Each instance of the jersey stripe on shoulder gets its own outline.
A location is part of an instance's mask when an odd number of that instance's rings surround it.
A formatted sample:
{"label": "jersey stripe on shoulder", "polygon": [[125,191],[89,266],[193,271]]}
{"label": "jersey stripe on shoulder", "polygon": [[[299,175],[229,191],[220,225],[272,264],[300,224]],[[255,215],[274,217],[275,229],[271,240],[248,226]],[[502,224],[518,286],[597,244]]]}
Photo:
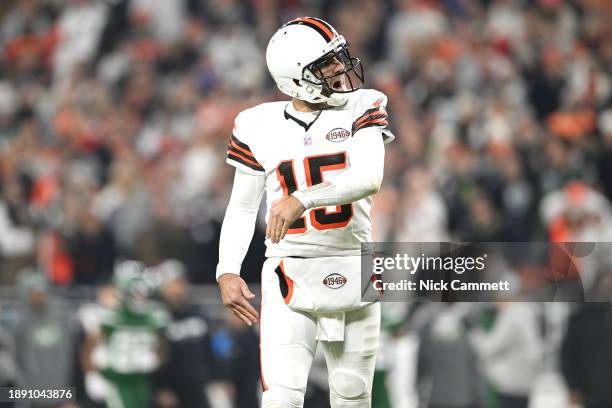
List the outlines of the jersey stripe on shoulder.
{"label": "jersey stripe on shoulder", "polygon": [[257,171],[264,171],[263,167],[255,158],[251,150],[248,145],[240,141],[232,134],[228,146],[227,155],[227,159],[234,161],[250,168]]}
{"label": "jersey stripe on shoulder", "polygon": [[228,154],[227,158],[228,160],[232,160],[248,167],[254,170],[263,172],[264,168],[260,165],[253,161],[249,160],[237,155],[234,153],[228,150]]}
{"label": "jersey stripe on shoulder", "polygon": [[230,141],[228,148],[230,150],[236,153],[244,156],[251,159],[255,159],[252,153],[248,150],[240,146],[233,141]]}
{"label": "jersey stripe on shoulder", "polygon": [[252,153],[249,146],[246,144],[242,142],[232,134],[230,137],[230,141],[233,142],[240,147],[248,151],[251,156],[252,154]]}
{"label": "jersey stripe on shoulder", "polygon": [[369,109],[365,112],[353,122],[352,129],[352,133],[355,134],[358,130],[369,127],[374,126],[378,126],[384,128],[388,126],[388,116],[384,107],[375,104],[374,107]]}

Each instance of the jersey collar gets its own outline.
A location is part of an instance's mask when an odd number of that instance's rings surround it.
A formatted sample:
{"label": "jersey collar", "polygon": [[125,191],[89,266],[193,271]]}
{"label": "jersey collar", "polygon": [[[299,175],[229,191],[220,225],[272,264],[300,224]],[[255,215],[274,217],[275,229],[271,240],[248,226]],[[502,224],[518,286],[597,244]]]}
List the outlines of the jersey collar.
{"label": "jersey collar", "polygon": [[284,111],[284,115],[285,119],[290,120],[288,119],[292,120],[307,131],[310,129],[310,128],[316,121],[320,116],[322,112],[322,110],[317,112],[316,116],[314,118],[310,123],[306,123],[306,122],[298,118],[293,114],[289,113],[289,110],[295,111],[294,110],[291,105],[290,101],[286,106]]}

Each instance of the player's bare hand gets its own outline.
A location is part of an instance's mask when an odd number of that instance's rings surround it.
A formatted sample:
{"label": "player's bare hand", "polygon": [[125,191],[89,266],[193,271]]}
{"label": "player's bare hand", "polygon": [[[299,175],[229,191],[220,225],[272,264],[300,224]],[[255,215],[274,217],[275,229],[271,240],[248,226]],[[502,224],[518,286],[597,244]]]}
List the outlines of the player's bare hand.
{"label": "player's bare hand", "polygon": [[266,231],[266,238],[270,238],[273,243],[277,243],[283,239],[289,228],[304,212],[306,210],[302,203],[298,199],[293,196],[287,196],[273,201],[270,210],[270,214]]}
{"label": "player's bare hand", "polygon": [[220,276],[218,280],[222,300],[224,305],[249,326],[256,323],[259,317],[257,312],[249,301],[255,298],[255,295],[251,292],[246,283],[239,275],[228,273]]}

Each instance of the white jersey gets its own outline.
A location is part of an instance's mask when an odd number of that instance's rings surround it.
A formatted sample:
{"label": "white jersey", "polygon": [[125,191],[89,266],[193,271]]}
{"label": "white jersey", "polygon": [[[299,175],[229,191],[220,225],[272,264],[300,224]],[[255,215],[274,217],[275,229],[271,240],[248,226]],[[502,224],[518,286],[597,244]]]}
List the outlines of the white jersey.
{"label": "white jersey", "polygon": [[[310,125],[291,115],[289,101],[265,103],[241,112],[237,117],[228,150],[227,163],[252,174],[265,175],[265,186],[267,198],[267,221],[272,201],[302,189],[316,185],[326,180],[333,181],[338,174],[351,166],[349,147],[359,129],[378,128],[386,142],[392,140],[393,136],[387,129],[386,96],[379,91],[362,89],[351,93],[347,103],[343,107],[324,109]],[[371,196],[352,203],[336,206],[309,209],[292,225],[287,234],[279,243],[273,244],[268,238],[266,257],[298,256],[310,257],[356,255],[360,253],[361,243],[371,241]]]}

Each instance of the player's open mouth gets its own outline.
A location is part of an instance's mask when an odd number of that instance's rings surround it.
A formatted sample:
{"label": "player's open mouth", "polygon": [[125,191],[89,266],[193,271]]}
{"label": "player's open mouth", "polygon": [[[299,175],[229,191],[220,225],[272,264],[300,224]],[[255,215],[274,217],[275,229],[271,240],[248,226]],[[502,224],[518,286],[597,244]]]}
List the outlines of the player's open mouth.
{"label": "player's open mouth", "polygon": [[343,90],[343,88],[342,81],[338,80],[337,80],[332,83],[332,88],[335,90]]}

